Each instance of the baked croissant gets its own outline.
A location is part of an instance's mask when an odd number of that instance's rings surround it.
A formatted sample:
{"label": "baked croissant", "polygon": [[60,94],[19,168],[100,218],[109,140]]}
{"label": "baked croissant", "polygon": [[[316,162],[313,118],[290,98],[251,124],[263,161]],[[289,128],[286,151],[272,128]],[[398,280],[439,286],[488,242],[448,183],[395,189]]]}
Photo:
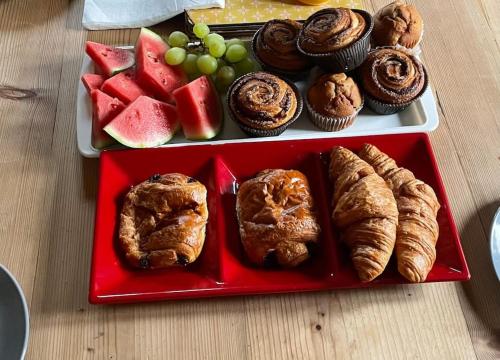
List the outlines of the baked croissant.
{"label": "baked croissant", "polygon": [[307,179],[300,171],[275,169],[262,171],[253,178],[242,183],[238,191],[236,207],[240,233],[243,246],[250,261],[258,265],[270,265],[276,261],[280,266],[291,267],[296,266],[307,259],[310,255],[308,246],[316,244],[319,238],[320,228],[318,224],[314,210],[314,206]]}
{"label": "baked croissant", "polygon": [[334,184],[333,208],[333,222],[340,231],[342,240],[347,244],[351,251],[351,258],[361,281],[366,282],[373,280],[383,272],[390,258],[395,245],[398,216],[396,201],[390,189],[381,177],[376,173],[372,167],[349,150],[342,147],[334,147],[331,152],[329,175]]}
{"label": "baked croissant", "polygon": [[154,175],[148,180],[135,186],[127,193],[120,218],[119,241],[127,259],[131,266],[150,269],[163,268],[178,265],[186,265],[196,260],[202,249],[205,238],[205,230],[208,217],[207,200],[207,191],[204,185],[193,178],[177,173],[161,175]]}
{"label": "baked croissant", "polygon": [[424,282],[436,259],[436,243],[440,232],[436,218],[440,205],[432,188],[423,182],[415,178],[412,172],[404,168],[398,167],[394,160],[374,146],[366,143],[359,154],[359,156],[373,166],[376,172],[384,178],[394,194],[397,201],[399,213],[399,224],[397,229],[396,248],[396,254],[399,273],[412,282]]}

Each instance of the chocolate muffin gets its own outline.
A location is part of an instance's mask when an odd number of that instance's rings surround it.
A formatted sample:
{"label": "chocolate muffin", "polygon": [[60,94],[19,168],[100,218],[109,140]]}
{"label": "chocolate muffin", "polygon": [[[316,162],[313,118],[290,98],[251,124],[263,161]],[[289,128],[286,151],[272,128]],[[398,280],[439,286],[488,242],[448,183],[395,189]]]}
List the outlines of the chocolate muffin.
{"label": "chocolate muffin", "polygon": [[394,1],[381,9],[374,15],[374,28],[372,34],[372,40],[375,46],[391,46],[400,45],[407,48],[413,48],[417,46],[423,35],[423,21],[421,16],[417,9],[414,5],[408,5],[400,1]]}
{"label": "chocolate muffin", "polygon": [[310,68],[311,64],[308,58],[298,51],[297,46],[297,39],[302,26],[299,22],[288,19],[283,20],[272,20],[267,22],[255,35],[253,41],[253,49],[257,59],[263,68],[275,72],[285,75],[293,75],[304,71]]}
{"label": "chocolate muffin", "polygon": [[379,48],[369,53],[367,58],[360,68],[360,76],[363,89],[365,93],[365,98],[368,105],[371,109],[380,114],[391,114],[403,110],[423,94],[426,89],[428,84],[427,73],[422,63],[414,56],[407,51],[393,48]]}
{"label": "chocolate muffin", "polygon": [[363,106],[363,98],[357,85],[352,78],[343,73],[337,74],[332,74],[328,73],[323,75],[316,79],[307,92],[306,103],[307,108],[311,121],[320,128],[327,131],[338,131],[350,126]]}
{"label": "chocolate muffin", "polygon": [[373,20],[370,14],[362,10],[353,10],[346,8],[327,8],[319,11],[311,15],[306,21],[299,35],[297,42],[297,46],[298,50],[322,67],[335,72],[345,72],[353,69],[360,65],[366,57],[370,46],[369,41],[371,31],[373,27]]}
{"label": "chocolate muffin", "polygon": [[281,134],[290,124],[294,122],[299,115],[302,109],[302,100],[299,92],[295,85],[267,72],[253,72],[245,75],[236,80],[229,89],[228,96],[229,111],[232,118],[240,127],[244,132],[251,136],[273,136]]}

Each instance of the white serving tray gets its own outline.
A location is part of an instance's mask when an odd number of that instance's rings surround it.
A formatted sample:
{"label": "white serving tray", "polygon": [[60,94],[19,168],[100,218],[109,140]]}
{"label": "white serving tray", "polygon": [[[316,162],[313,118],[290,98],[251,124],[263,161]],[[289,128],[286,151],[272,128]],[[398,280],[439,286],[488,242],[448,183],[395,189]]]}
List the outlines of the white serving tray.
{"label": "white serving tray", "polygon": [[[310,122],[305,108],[297,120],[285,132],[278,136],[270,137],[250,138],[229,118],[225,98],[223,99],[225,117],[222,131],[214,140],[198,141],[192,141],[185,139],[181,131],[176,134],[173,139],[161,147],[186,146],[205,144],[216,144],[242,142],[250,142],[340,137],[421,132],[429,132],[438,128],[439,120],[435,99],[430,84],[424,94],[410,106],[402,112],[390,115],[377,115],[365,106],[355,120],[353,125],[341,131],[335,132],[329,132],[318,129]],[[78,149],[82,156],[92,158],[99,157],[100,150],[94,149],[91,144],[91,133],[92,117],[91,100],[82,82],[79,80],[77,99],[77,113],[76,111]],[[84,73],[95,72],[91,59],[85,53],[81,69],[80,78]],[[295,83],[303,93],[307,81],[300,81]],[[133,47],[122,47],[129,49]]]}

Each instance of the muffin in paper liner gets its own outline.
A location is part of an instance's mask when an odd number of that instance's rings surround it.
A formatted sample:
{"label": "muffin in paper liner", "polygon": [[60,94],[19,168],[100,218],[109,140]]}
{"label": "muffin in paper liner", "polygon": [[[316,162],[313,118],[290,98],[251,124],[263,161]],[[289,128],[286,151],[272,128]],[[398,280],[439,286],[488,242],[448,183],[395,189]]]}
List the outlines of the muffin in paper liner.
{"label": "muffin in paper liner", "polygon": [[[319,66],[329,71],[339,73],[351,71],[361,65],[368,55],[370,48],[370,35],[373,29],[374,24],[373,17],[367,11],[356,9],[351,9],[352,11],[361,14],[366,22],[366,29],[363,35],[358,39],[346,47],[327,53],[309,53],[301,48],[300,43],[302,32],[302,30],[297,39],[297,47],[300,52],[307,56]],[[319,11],[311,16],[310,18],[323,11],[329,9],[325,9]]]}
{"label": "muffin in paper liner", "polygon": [[319,113],[313,109],[308,100],[306,95],[305,101],[310,121],[317,127],[325,131],[339,131],[344,129],[352,125],[359,112],[360,112],[364,105],[364,101],[360,106],[356,111],[356,112],[348,116],[342,117],[331,117],[325,116]]}
{"label": "muffin in paper liner", "polygon": [[[240,77],[233,82],[228,90],[227,94],[226,99],[228,106],[229,113],[231,118],[241,129],[246,134],[251,137],[264,137],[277,136],[281,134],[291,125],[295,122],[300,115],[303,109],[303,101],[302,96],[296,85],[292,82],[286,79],[280,78],[284,81],[289,85],[294,92],[296,97],[297,103],[295,113],[292,118],[285,123],[275,128],[269,129],[265,129],[253,128],[240,122],[233,112],[230,105],[230,99],[235,85],[241,78],[251,76],[253,73],[249,73]],[[280,76],[274,75],[278,77]]]}
{"label": "muffin in paper liner", "polygon": [[301,71],[289,71],[277,68],[267,64],[260,59],[256,46],[258,37],[261,31],[262,27],[253,35],[251,44],[254,57],[257,62],[263,70],[286,78],[292,81],[298,81],[303,80],[307,78],[311,69],[314,64],[310,64],[310,66]]}

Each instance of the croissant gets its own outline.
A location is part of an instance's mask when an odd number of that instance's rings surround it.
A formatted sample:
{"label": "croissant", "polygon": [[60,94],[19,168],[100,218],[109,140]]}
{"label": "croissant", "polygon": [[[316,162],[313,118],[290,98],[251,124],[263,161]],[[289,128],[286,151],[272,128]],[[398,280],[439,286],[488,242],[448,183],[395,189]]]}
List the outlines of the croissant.
{"label": "croissant", "polygon": [[393,192],[397,202],[399,213],[399,224],[397,229],[396,248],[396,254],[399,273],[412,282],[424,282],[436,259],[436,243],[440,232],[436,218],[440,205],[432,188],[423,182],[415,178],[412,172],[404,168],[398,167],[394,160],[374,146],[366,143],[359,154],[359,156],[373,166],[376,172],[384,178]]}
{"label": "croissant", "polygon": [[334,147],[331,152],[329,175],[334,184],[333,206],[334,208],[332,216],[334,223],[341,233],[341,237],[350,249],[352,261],[360,279],[364,282],[371,281],[383,272],[390,258],[394,248],[396,237],[396,230],[398,219],[398,212],[395,198],[385,181],[377,174],[371,166],[349,150],[342,147]]}

